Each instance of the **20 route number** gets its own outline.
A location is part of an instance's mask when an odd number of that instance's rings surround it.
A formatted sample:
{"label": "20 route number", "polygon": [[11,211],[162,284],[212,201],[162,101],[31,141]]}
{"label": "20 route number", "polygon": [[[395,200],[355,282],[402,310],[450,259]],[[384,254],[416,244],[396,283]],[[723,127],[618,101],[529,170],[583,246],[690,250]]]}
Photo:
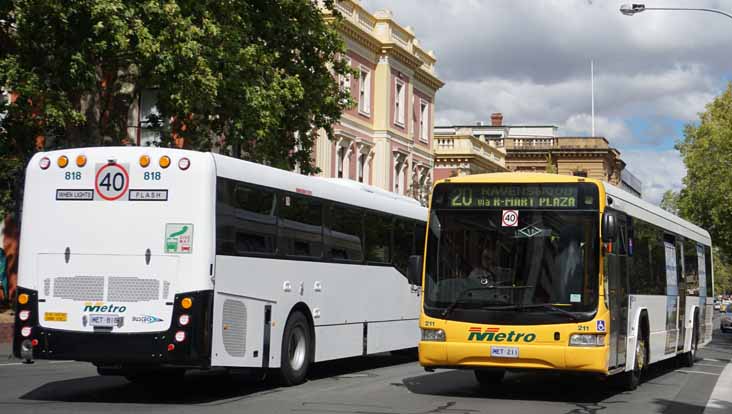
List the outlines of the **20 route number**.
{"label": "20 route number", "polygon": [[119,199],[127,192],[129,185],[129,175],[125,167],[119,164],[106,164],[97,168],[95,183],[95,189],[98,195],[103,199],[109,201],[113,201]]}

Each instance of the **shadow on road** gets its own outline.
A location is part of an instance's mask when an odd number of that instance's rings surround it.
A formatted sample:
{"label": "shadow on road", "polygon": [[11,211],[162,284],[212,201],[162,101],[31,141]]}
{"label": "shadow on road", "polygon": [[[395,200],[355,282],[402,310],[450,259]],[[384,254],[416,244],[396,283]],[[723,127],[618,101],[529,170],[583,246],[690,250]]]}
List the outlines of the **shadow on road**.
{"label": "shadow on road", "polygon": [[[490,388],[481,388],[476,381],[473,372],[469,370],[453,370],[423,375],[404,379],[404,386],[413,393],[454,397],[557,402],[575,403],[589,412],[602,407],[592,407],[607,399],[624,393],[612,380],[593,376],[552,372],[524,372],[508,373],[502,382]],[[675,359],[658,363],[651,366],[644,378],[643,382],[650,382],[659,377],[667,374],[679,367]],[[616,399],[613,404],[624,402]]]}
{"label": "shadow on road", "polygon": [[[196,404],[222,402],[229,399],[239,400],[255,394],[259,395],[279,392],[283,389],[262,380],[258,373],[249,373],[231,374],[223,372],[192,372],[187,374],[184,380],[167,383],[157,383],[151,386],[131,383],[122,377],[110,376],[94,376],[51,382],[37,388],[20,397],[24,400],[68,402],[128,403],[165,404]],[[379,354],[373,356],[352,358],[316,364],[311,370],[309,379],[336,378],[349,375],[360,375],[369,376],[364,371],[416,361],[414,357]]]}

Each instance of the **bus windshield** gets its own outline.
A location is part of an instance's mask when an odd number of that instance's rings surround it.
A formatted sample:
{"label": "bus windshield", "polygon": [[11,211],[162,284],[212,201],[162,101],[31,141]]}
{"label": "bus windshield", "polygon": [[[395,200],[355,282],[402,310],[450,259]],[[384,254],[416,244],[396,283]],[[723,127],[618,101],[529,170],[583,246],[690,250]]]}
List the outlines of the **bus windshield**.
{"label": "bus windshield", "polygon": [[[524,324],[567,322],[585,319],[592,316],[597,307],[598,287],[598,212],[589,210],[489,209],[468,209],[447,208],[433,209],[428,237],[426,277],[425,312],[437,317],[474,322]],[[505,215],[515,214],[516,218]]]}

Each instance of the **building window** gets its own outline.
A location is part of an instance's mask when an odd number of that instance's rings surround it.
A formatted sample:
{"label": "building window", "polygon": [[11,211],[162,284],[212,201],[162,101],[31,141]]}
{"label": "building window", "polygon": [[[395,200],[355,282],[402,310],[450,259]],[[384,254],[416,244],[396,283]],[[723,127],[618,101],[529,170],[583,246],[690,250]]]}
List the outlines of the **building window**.
{"label": "building window", "polygon": [[344,163],[345,159],[346,152],[346,148],[342,146],[338,146],[337,151],[336,157],[336,161],[337,177],[339,178],[343,178]]}
{"label": "building window", "polygon": [[364,165],[366,161],[367,154],[361,153],[360,153],[358,157],[357,168],[357,173],[358,181],[362,183],[364,182]]}
{"label": "building window", "polygon": [[368,69],[361,67],[360,69],[359,82],[359,112],[367,115],[370,114],[370,106],[371,84],[370,72]]}
{"label": "building window", "polygon": [[398,79],[396,80],[395,97],[395,113],[394,117],[395,119],[395,123],[401,126],[404,126],[404,119],[405,97],[406,97],[405,90],[406,90],[404,82]]}
{"label": "building window", "polygon": [[420,139],[424,142],[428,142],[429,138],[429,104],[424,101],[420,101],[420,122],[419,126],[420,130]]}

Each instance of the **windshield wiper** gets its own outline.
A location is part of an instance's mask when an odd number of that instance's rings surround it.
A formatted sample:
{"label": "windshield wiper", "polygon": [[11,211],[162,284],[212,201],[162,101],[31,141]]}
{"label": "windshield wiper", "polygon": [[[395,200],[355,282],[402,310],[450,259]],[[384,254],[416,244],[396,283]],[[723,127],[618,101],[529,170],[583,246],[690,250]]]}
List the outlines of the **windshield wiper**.
{"label": "windshield wiper", "polygon": [[529,309],[542,308],[554,311],[562,314],[576,321],[580,319],[573,313],[568,311],[549,303],[543,303],[541,304],[513,305],[499,306],[483,306],[482,309],[509,310],[516,310],[523,311]]}
{"label": "windshield wiper", "polygon": [[466,293],[473,291],[493,289],[497,288],[497,286],[489,285],[491,286],[486,286],[470,288],[464,290],[459,293],[455,298],[445,309],[442,313],[442,317],[447,317],[454,308],[460,301]]}
{"label": "windshield wiper", "polygon": [[576,321],[580,319],[573,313],[549,303],[541,303],[539,304],[535,304],[523,305],[517,308],[521,310],[536,308],[542,308],[554,311],[565,315]]}

